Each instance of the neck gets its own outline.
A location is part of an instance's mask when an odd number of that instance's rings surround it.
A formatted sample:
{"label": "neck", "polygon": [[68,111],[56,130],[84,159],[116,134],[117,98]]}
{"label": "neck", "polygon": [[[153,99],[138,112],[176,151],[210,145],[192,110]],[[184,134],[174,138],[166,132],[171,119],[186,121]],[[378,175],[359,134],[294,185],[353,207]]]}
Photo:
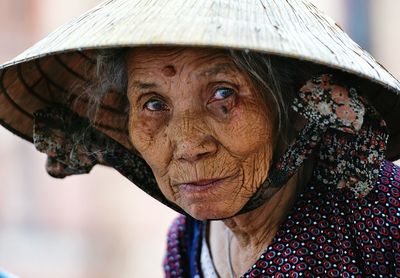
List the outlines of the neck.
{"label": "neck", "polygon": [[264,243],[272,240],[280,225],[284,219],[288,211],[291,207],[295,198],[296,192],[295,187],[297,180],[295,180],[296,182],[292,182],[287,184],[278,191],[270,200],[260,207],[247,213],[240,215],[221,221],[224,226],[232,232],[234,239],[240,247],[255,247],[261,244],[264,248]]}
{"label": "neck", "polygon": [[232,261],[236,274],[240,274],[246,271],[272,241],[281,224],[284,220],[296,197],[297,189],[297,177],[294,177],[284,186],[268,201],[260,207],[250,212],[227,219],[219,221],[212,221],[210,227],[210,240],[211,248],[221,254],[223,250],[227,250],[226,240],[222,238],[230,237],[229,251],[232,257]]}

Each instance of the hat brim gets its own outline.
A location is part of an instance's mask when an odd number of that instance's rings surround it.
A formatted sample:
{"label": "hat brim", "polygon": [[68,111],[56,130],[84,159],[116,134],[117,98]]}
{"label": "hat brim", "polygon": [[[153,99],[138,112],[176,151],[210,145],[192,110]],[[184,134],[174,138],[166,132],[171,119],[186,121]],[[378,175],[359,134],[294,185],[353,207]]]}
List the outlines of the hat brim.
{"label": "hat brim", "polygon": [[[176,46],[230,48],[261,52],[296,59],[300,63],[306,61],[341,70],[368,84],[364,92],[386,121],[391,135],[388,147],[387,157],[392,160],[400,158],[400,83],[386,70],[347,36],[334,22],[322,14],[311,4],[306,1],[293,0],[285,1],[221,1],[219,6],[213,1],[190,1],[178,0],[162,1],[150,0],[144,5],[142,1],[115,0],[106,2],[60,28],[10,62],[0,66],[0,121],[2,125],[23,138],[32,141],[33,111],[56,104],[72,106],[79,115],[85,115],[85,103],[89,100],[70,91],[71,84],[87,82],[85,70],[94,64],[95,49],[146,46]],[[127,135],[126,127],[127,115],[120,108],[121,99],[111,92],[100,108],[96,127],[127,147],[131,147]]]}

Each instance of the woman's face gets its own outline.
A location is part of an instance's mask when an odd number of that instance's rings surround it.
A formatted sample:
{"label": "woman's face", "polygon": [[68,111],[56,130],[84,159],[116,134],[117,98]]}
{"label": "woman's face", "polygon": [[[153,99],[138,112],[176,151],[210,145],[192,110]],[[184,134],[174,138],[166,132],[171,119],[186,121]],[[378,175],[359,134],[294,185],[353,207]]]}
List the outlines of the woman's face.
{"label": "woman's face", "polygon": [[240,210],[267,176],[272,156],[273,140],[273,125],[270,110],[253,87],[248,76],[237,68],[230,57],[221,50],[186,48],[140,48],[130,52],[127,58],[128,76],[128,95],[130,108],[129,131],[131,141],[152,169],[159,186],[166,198],[179,206],[193,217],[199,219],[223,218],[232,216]]}

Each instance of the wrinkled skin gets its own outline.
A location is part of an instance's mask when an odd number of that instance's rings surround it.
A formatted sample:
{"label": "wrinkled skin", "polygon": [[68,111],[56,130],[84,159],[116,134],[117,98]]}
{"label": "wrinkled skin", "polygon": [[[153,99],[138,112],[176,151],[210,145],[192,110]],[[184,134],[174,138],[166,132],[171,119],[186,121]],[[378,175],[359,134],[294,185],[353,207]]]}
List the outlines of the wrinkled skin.
{"label": "wrinkled skin", "polygon": [[[139,48],[130,52],[127,57],[128,79],[128,96],[130,108],[129,133],[132,143],[152,169],[161,190],[166,197],[197,219],[224,218],[232,216],[242,208],[266,177],[271,163],[273,144],[273,126],[271,109],[262,101],[261,97],[255,90],[247,75],[239,70],[228,55],[221,50],[162,48]],[[221,179],[213,185],[204,187],[186,184],[211,179]]]}

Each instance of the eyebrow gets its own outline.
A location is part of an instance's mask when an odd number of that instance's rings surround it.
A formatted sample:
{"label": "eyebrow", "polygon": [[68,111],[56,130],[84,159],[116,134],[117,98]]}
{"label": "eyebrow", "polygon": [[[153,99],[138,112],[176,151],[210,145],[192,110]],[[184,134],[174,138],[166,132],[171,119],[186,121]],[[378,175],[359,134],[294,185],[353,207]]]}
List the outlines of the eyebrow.
{"label": "eyebrow", "polygon": [[139,89],[143,89],[141,90],[148,89],[153,89],[158,87],[158,85],[156,83],[152,82],[135,81],[134,81],[132,85],[134,88]]}
{"label": "eyebrow", "polygon": [[214,66],[215,67],[208,68],[201,72],[200,75],[203,76],[213,76],[217,75],[221,73],[227,73],[237,71],[237,68],[230,63],[221,63]]}

